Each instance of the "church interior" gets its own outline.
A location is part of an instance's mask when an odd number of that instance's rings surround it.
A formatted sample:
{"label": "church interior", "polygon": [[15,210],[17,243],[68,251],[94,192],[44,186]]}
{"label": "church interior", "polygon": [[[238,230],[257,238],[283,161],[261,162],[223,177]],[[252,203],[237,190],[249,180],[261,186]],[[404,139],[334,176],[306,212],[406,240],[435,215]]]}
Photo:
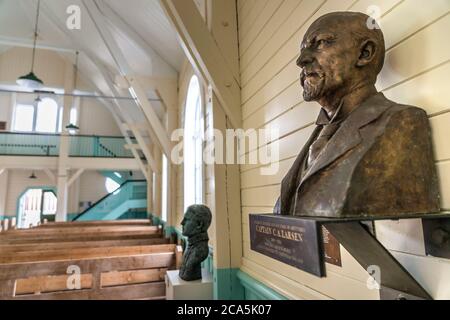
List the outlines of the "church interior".
{"label": "church interior", "polygon": [[[0,300],[355,300],[450,299],[450,42],[445,38],[450,26],[450,0],[387,0],[0,0]],[[314,86],[332,81],[307,67],[321,63],[324,72],[341,61],[333,46],[345,46],[340,39],[311,37],[326,28],[319,18],[338,11],[345,18],[357,11],[369,17],[367,31],[384,35],[382,50],[375,40],[367,42],[358,60],[358,73],[375,54],[385,59],[371,89],[386,105],[395,100],[401,113],[416,112],[418,121],[405,117],[385,125],[397,140],[378,143],[391,151],[383,153],[386,164],[360,160],[356,168],[348,169],[348,163],[360,156],[358,146],[378,120],[370,118],[343,138],[355,148],[320,146],[318,155],[310,159],[317,129],[339,124],[326,143],[331,144],[358,108],[343,119],[331,116]],[[371,202],[402,209],[400,213],[372,214]],[[405,126],[417,140],[397,138]],[[420,137],[429,142],[428,154],[421,149]],[[335,115],[343,117],[346,105],[343,101]],[[332,60],[318,57],[324,53],[337,54]],[[401,158],[403,164],[417,165],[412,171],[397,162]],[[432,205],[416,210],[427,198]],[[320,162],[328,151],[333,159]],[[428,182],[421,188],[414,179]],[[303,166],[298,175],[290,169]],[[394,178],[377,182],[379,176]]]}

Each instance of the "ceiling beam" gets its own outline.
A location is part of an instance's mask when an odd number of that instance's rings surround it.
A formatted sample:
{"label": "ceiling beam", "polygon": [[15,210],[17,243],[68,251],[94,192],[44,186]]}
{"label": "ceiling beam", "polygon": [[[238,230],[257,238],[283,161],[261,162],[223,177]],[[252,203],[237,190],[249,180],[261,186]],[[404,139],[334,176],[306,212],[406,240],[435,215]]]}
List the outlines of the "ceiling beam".
{"label": "ceiling beam", "polygon": [[157,67],[161,67],[167,70],[172,76],[177,77],[178,72],[177,72],[176,68],[169,63],[154,50],[141,36],[138,32],[134,29],[104,0],[95,1],[99,9],[104,15],[109,23],[113,26],[117,28],[121,31],[132,41],[142,49],[149,57],[152,61],[152,66],[154,70]]}
{"label": "ceiling beam", "polygon": [[[0,35],[0,45],[5,45],[13,47],[18,47],[33,48],[33,40],[31,39],[4,36]],[[39,40],[36,44],[36,48],[41,49],[59,52],[74,53],[76,52],[76,50],[72,48],[53,45],[51,44],[47,44]]]}
{"label": "ceiling beam", "polygon": [[[99,89],[99,85],[95,83],[95,85],[102,95],[120,96],[114,87],[113,82],[109,77],[109,73],[105,66],[94,55],[89,48],[87,48],[73,37],[65,28],[51,10],[44,2],[41,9],[45,17],[61,32],[72,41],[75,46],[83,53],[98,70],[106,85],[110,92],[106,93]],[[118,112],[116,112],[112,105],[107,102],[103,99],[99,99],[100,102],[106,106],[108,110],[110,110],[127,144],[131,145],[132,144],[131,140],[126,131],[124,131],[122,125],[123,121],[121,117],[126,121],[126,120],[130,121],[127,112],[121,106],[116,99],[112,101],[117,108]],[[133,155],[146,179],[148,178],[147,170],[142,162],[138,152],[134,149],[130,149]]]}
{"label": "ceiling beam", "polygon": [[167,157],[170,157],[171,149],[171,143],[168,134],[156,113],[154,108],[148,99],[145,92],[142,88],[137,80],[131,76],[133,72],[126,59],[121,49],[116,42],[110,30],[106,24],[103,16],[94,2],[83,0],[83,3],[102,38],[121,75],[128,81],[130,94],[136,99],[137,105],[141,108],[149,123],[155,133],[156,141]]}
{"label": "ceiling beam", "polygon": [[151,167],[152,168],[157,168],[156,163],[152,154],[141,133],[139,128],[136,127],[132,124],[127,124],[126,127],[128,127],[127,129],[131,130],[133,133],[138,143],[141,147],[141,149],[145,156]]}
{"label": "ceiling beam", "polygon": [[52,183],[56,183],[56,178],[52,171],[48,168],[44,168],[43,170],[46,174]]}
{"label": "ceiling beam", "polygon": [[242,123],[239,79],[235,78],[227,62],[213,37],[209,31],[193,0],[159,0],[169,19],[175,27],[181,40],[183,48],[191,63],[212,87],[231,123],[236,128],[242,127]]}
{"label": "ceiling beam", "polygon": [[84,171],[84,170],[85,169],[81,168],[77,170],[70,178],[67,182],[67,187],[70,187],[81,175]]}

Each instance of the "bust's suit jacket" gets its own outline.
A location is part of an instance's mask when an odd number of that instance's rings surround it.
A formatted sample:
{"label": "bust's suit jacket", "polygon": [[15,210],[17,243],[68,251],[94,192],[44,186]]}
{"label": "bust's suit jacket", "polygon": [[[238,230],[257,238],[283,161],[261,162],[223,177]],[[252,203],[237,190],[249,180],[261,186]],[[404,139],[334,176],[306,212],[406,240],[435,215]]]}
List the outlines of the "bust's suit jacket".
{"label": "bust's suit jacket", "polygon": [[302,179],[298,181],[299,172],[310,147],[320,131],[320,127],[316,128],[289,171],[282,181],[281,194],[274,208],[274,214],[325,217],[345,217],[366,215],[390,216],[408,214],[438,212],[440,208],[439,203],[439,191],[436,170],[434,163],[429,122],[425,111],[415,107],[397,104],[385,98],[381,92],[365,100],[358,108],[349,114],[309,168],[304,174]]}

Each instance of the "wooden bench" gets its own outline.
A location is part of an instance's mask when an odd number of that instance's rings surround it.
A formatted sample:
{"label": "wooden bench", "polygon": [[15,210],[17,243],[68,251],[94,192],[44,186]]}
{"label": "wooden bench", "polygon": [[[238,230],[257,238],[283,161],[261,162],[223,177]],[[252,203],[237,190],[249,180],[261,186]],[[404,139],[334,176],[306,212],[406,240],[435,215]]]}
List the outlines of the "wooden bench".
{"label": "wooden bench", "polygon": [[61,249],[70,250],[75,248],[79,248],[98,247],[96,248],[107,247],[132,246],[150,245],[169,244],[171,240],[163,237],[154,237],[156,238],[142,239],[116,240],[107,240],[85,241],[52,242],[35,243],[17,244],[4,244],[0,243],[0,254],[12,252],[40,251],[44,250]]}
{"label": "wooden bench", "polygon": [[149,239],[162,237],[163,231],[161,227],[157,226],[111,226],[103,227],[92,226],[88,227],[58,228],[38,228],[22,230],[9,230],[0,234],[0,244],[25,244],[53,242],[95,241],[114,240]]}
{"label": "wooden bench", "polygon": [[8,230],[12,230],[16,229],[16,217],[12,217],[10,218],[6,218],[2,220],[0,220],[0,233],[5,232]]}
{"label": "wooden bench", "polygon": [[135,219],[133,220],[122,220],[100,221],[84,221],[62,222],[51,222],[42,224],[36,228],[40,229],[45,228],[68,228],[88,226],[152,226],[152,220],[142,219]]}
{"label": "wooden bench", "polygon": [[[167,270],[179,268],[182,256],[181,247],[174,244],[166,244],[164,245],[111,247],[91,248],[74,248],[69,250],[62,248],[39,251],[3,252],[0,256],[0,299],[46,299],[50,300],[61,299],[165,299],[165,289],[164,276]],[[81,288],[76,290],[68,289],[68,283],[75,276],[70,274],[70,268],[79,268]]]}

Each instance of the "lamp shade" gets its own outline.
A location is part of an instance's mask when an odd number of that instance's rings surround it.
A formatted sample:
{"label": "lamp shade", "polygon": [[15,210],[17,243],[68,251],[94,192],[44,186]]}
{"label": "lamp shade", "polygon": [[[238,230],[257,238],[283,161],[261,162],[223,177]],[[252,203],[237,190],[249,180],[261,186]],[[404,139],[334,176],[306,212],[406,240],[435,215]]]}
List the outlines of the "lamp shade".
{"label": "lamp shade", "polygon": [[38,89],[43,87],[43,81],[36,76],[33,72],[30,72],[29,74],[19,77],[16,82],[17,82],[18,85],[32,89]]}
{"label": "lamp shade", "polygon": [[75,133],[79,131],[79,127],[71,123],[65,127],[66,130],[72,133]]}

